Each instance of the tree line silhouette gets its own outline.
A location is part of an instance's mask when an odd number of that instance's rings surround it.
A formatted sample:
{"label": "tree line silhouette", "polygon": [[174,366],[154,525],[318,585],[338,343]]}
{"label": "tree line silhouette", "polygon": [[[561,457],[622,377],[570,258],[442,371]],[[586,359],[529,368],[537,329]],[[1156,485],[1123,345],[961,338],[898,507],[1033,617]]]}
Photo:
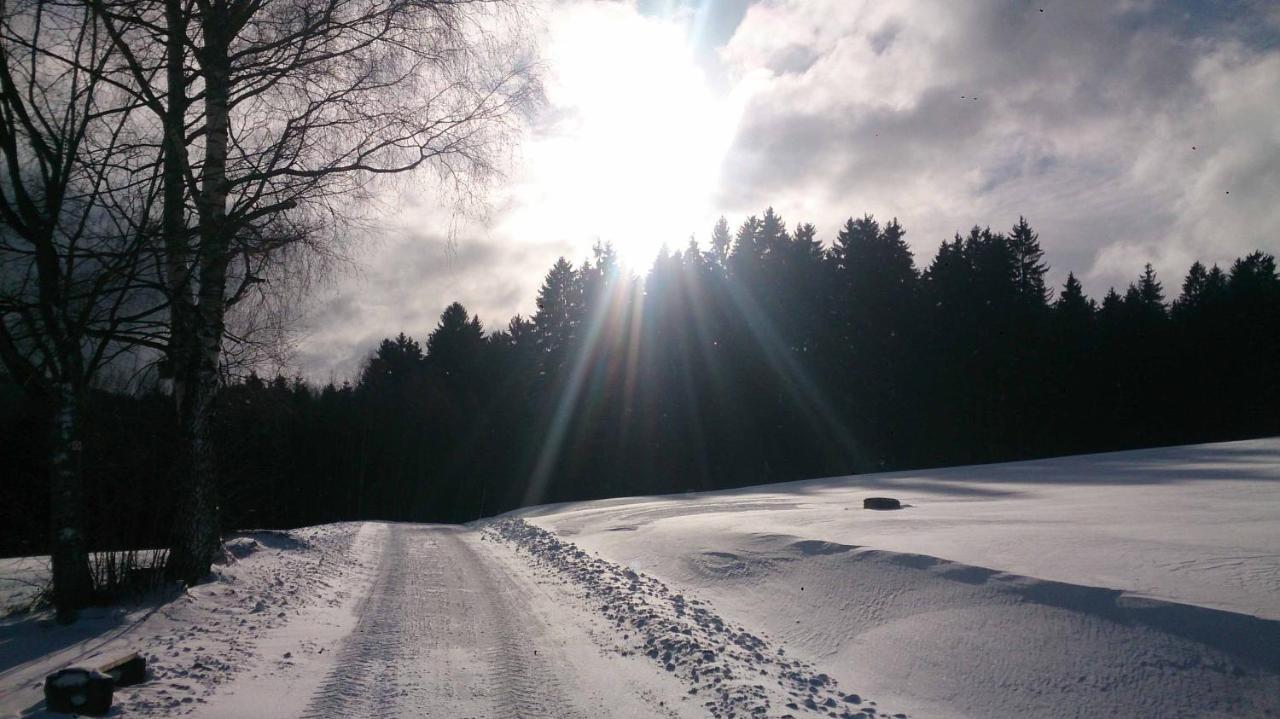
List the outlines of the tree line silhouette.
{"label": "tree line silhouette", "polygon": [[[721,218],[704,249],[691,239],[685,250],[661,252],[643,280],[623,272],[607,244],[576,267],[563,257],[551,267],[538,293],[536,312],[490,332],[459,303],[451,304],[421,342],[404,333],[381,341],[352,382],[319,387],[298,379],[246,377],[221,388],[214,421],[223,523],[227,526],[293,526],[356,518],[462,522],[532,503],[724,488],[803,478],[1280,434],[1280,281],[1274,257],[1259,250],[1223,268],[1193,264],[1174,297],[1149,266],[1123,291],[1090,300],[1073,274],[1058,291],[1049,287],[1038,235],[1023,217],[1006,233],[978,227],[942,243],[930,264],[918,268],[897,219],[881,225],[870,215],[847,221],[827,248],[811,223],[791,228],[771,209],[731,230]],[[93,393],[88,400],[84,456],[92,535],[99,546],[146,544],[166,535],[173,408],[160,394]],[[0,462],[15,499],[0,510],[5,553],[30,553],[43,547],[47,512],[41,411],[0,382],[0,429],[5,437]]]}

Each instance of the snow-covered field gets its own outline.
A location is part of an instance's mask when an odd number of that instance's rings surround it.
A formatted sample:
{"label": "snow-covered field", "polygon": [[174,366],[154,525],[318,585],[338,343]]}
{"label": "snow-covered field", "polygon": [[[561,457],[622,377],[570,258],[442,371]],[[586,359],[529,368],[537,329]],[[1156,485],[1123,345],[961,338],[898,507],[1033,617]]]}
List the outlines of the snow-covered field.
{"label": "snow-covered field", "polygon": [[[28,615],[0,621],[0,716],[40,714],[43,674],[130,648],[152,657],[153,681],[116,693],[120,716],[279,717],[758,717],[1280,716],[1280,438],[984,466],[825,479],[703,494],[608,500],[531,508],[466,527],[372,523],[336,525],[240,537],[258,550],[218,569],[214,580],[162,604],[100,612],[68,629]],[[29,559],[0,562],[0,588],[20,592],[41,573]],[[898,511],[863,510],[863,497],[892,495],[910,506]]]}
{"label": "snow-covered field", "polygon": [[[1040,461],[815,480],[705,494],[605,501],[535,508],[517,514],[591,554],[638,571],[712,607],[839,680],[843,689],[918,716],[1280,716],[1280,439],[1263,440],[1051,459]],[[896,511],[862,510],[862,497],[894,495],[910,507]]]}

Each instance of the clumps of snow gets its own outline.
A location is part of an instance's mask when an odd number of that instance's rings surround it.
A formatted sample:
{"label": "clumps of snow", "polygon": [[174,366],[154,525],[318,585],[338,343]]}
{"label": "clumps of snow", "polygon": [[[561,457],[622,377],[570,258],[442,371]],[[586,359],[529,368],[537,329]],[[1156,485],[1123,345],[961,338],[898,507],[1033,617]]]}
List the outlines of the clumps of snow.
{"label": "clumps of snow", "polygon": [[91,674],[87,672],[74,671],[61,674],[52,679],[50,683],[53,687],[64,688],[82,687],[88,685],[90,680]]}
{"label": "clumps of snow", "polygon": [[0,617],[15,616],[28,613],[38,605],[40,598],[47,588],[51,569],[48,557],[21,557],[0,559]]}
{"label": "clumps of snow", "polygon": [[237,538],[251,539],[258,544],[270,549],[298,551],[310,549],[312,532],[322,531],[324,525],[304,530],[255,530],[242,532],[238,534]]}
{"label": "clumps of snow", "polygon": [[254,539],[250,537],[236,537],[224,542],[224,563],[228,563],[245,558],[261,549],[262,545]]}
{"label": "clumps of snow", "polygon": [[565,582],[612,625],[620,654],[646,657],[687,685],[687,697],[700,701],[713,717],[822,716],[843,719],[864,719],[887,715],[857,694],[842,692],[836,679],[774,646],[767,638],[726,620],[704,602],[678,593],[650,575],[598,558],[521,519],[505,518],[489,523],[483,530],[487,538],[510,544],[536,567]]}
{"label": "clumps of snow", "polygon": [[233,538],[224,545],[225,554],[239,561],[215,567],[208,581],[167,597],[154,597],[144,604],[85,610],[75,625],[54,626],[38,614],[0,622],[0,630],[15,641],[0,643],[0,672],[13,667],[0,686],[0,716],[22,713],[40,705],[44,676],[67,666],[94,667],[121,653],[136,651],[147,658],[149,681],[115,691],[115,707],[127,716],[175,716],[191,713],[237,675],[260,660],[260,641],[312,606],[335,606],[345,600],[350,588],[344,580],[357,563],[353,544],[361,524],[337,524],[271,533],[271,541],[262,541],[261,533]]}
{"label": "clumps of snow", "polygon": [[119,704],[127,709],[132,699],[140,708],[178,714],[188,713],[204,702],[259,656],[258,640],[282,626],[313,604],[340,601],[328,591],[349,562],[350,548],[358,525],[332,525],[271,534],[281,536],[276,549],[252,536],[238,536],[223,544],[227,554],[243,561],[214,569],[213,581],[192,588],[176,603],[188,621],[145,638],[145,646],[153,653],[148,661],[159,686],[153,691],[143,688]]}

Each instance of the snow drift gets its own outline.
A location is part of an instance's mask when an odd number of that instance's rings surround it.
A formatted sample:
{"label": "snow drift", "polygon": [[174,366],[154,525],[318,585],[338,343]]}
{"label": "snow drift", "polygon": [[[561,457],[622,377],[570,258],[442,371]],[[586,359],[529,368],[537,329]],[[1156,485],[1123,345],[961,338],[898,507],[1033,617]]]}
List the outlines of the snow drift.
{"label": "snow drift", "polygon": [[[1280,714],[1280,451],[1278,439],[992,465],[825,479],[702,494],[555,505],[515,513],[587,552],[657,579],[674,592],[707,603],[728,620],[750,627],[840,682],[840,687],[919,716],[1078,716],[1102,711],[1121,716],[1264,716]],[[861,498],[874,495],[898,496],[909,508],[892,512],[863,511]]]}

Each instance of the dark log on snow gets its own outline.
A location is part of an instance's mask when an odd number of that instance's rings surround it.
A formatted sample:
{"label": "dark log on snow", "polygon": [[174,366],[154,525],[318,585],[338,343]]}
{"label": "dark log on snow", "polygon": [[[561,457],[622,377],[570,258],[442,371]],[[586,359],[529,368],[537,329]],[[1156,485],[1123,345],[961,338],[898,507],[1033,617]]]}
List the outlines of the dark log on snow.
{"label": "dark log on snow", "polygon": [[101,666],[99,671],[113,677],[115,686],[120,687],[130,686],[146,681],[146,659],[136,652],[132,652],[118,657]]}

